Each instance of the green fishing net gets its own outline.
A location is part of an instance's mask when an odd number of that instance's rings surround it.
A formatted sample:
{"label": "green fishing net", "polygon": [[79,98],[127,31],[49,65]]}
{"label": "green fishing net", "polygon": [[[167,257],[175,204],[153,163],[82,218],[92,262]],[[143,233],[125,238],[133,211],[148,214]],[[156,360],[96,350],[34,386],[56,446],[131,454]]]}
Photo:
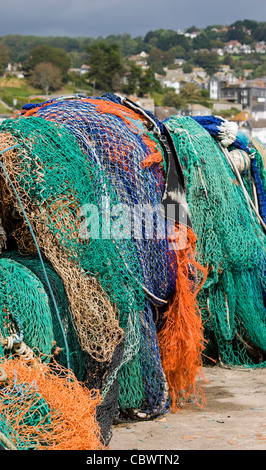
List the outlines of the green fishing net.
{"label": "green fishing net", "polygon": [[[197,238],[197,259],[208,268],[208,277],[198,297],[203,319],[205,337],[207,342],[204,354],[227,365],[254,367],[265,366],[266,338],[265,293],[266,283],[265,272],[265,233],[250,205],[218,142],[198,123],[190,117],[173,116],[167,122],[167,126],[170,131],[183,166],[186,182],[187,201],[189,205],[193,225]],[[241,176],[250,198],[254,196],[250,167]],[[258,164],[265,189],[265,172],[262,159],[257,152]],[[233,151],[229,146],[228,151]]]}
{"label": "green fishing net", "polygon": [[[108,390],[117,376],[118,371],[129,368],[126,380],[131,380],[130,386],[121,379],[119,392],[122,406],[139,406],[143,397],[142,375],[138,355],[140,331],[139,314],[144,306],[144,298],[138,261],[131,241],[127,240],[93,239],[88,240],[81,235],[85,217],[80,208],[88,204],[95,204],[100,209],[103,196],[108,196],[111,204],[116,202],[116,195],[106,176],[97,165],[87,159],[80,149],[76,140],[67,130],[52,123],[34,117],[30,119],[14,119],[3,122],[0,127],[7,148],[6,135],[11,136],[18,149],[3,153],[2,158],[8,174],[20,199],[20,208],[12,188],[9,194],[4,196],[12,200],[21,215],[22,207],[28,218],[29,225],[23,214],[14,231],[20,250],[36,252],[32,236],[33,232],[41,252],[50,262],[68,288],[68,301],[74,296],[75,301],[88,307],[84,315],[79,317],[79,310],[73,301],[71,307],[72,320],[81,345],[95,360],[110,363],[116,346],[122,341],[125,334],[125,346],[123,360],[111,376],[105,376],[104,390]],[[10,204],[5,204],[2,216],[7,225],[9,215],[6,211]],[[129,388],[141,391],[128,395]],[[103,225],[101,210],[99,210],[99,223]],[[90,291],[82,291],[82,282]],[[5,180],[6,186],[10,188],[10,182]]]}
{"label": "green fishing net", "polygon": [[[51,294],[48,288],[44,271],[38,256],[34,255],[23,255],[17,251],[8,251],[2,253],[0,261],[2,282],[1,283],[1,304],[4,308],[4,301],[8,297],[10,306],[5,307],[10,317],[10,325],[5,325],[6,333],[2,336],[7,337],[12,331],[16,332],[21,331],[21,339],[36,352],[39,342],[50,338],[49,347],[44,348],[39,344],[39,353],[42,360],[49,361],[56,351],[56,361],[64,367],[70,366],[78,380],[83,380],[90,356],[80,346],[72,321],[67,298],[63,283],[60,277],[47,260],[43,261],[46,273],[52,288],[55,301],[60,314],[60,318],[64,327],[64,333],[62,332],[59,320]],[[64,335],[70,351],[68,365]],[[2,276],[7,271],[8,266],[9,282]],[[23,325],[18,321],[21,314]],[[47,322],[46,330],[41,326]],[[13,330],[10,328],[14,322]],[[47,354],[46,359],[43,354]]]}
{"label": "green fishing net", "polygon": [[7,338],[13,334],[17,335],[15,339],[25,342],[30,348],[36,348],[41,354],[48,356],[44,360],[50,359],[54,338],[51,312],[47,295],[43,286],[39,279],[30,271],[25,267],[10,259],[0,258],[0,310],[2,315],[0,329],[1,338]]}

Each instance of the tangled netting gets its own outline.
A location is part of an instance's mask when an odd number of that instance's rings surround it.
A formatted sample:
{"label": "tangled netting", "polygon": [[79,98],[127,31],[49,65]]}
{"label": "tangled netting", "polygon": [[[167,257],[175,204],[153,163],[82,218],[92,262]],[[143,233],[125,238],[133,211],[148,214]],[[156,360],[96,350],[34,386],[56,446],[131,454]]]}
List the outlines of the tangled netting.
{"label": "tangled netting", "polygon": [[[2,324],[0,329],[4,351],[15,353],[23,346],[27,357],[34,348],[45,363],[53,361],[70,370],[91,390],[98,389],[103,400],[97,405],[96,415],[101,428],[102,442],[107,443],[110,438],[110,427],[117,411],[127,416],[144,419],[160,415],[170,407],[173,411],[192,394],[202,394],[197,378],[200,374],[204,344],[202,321],[196,298],[206,272],[195,259],[196,236],[185,215],[182,179],[178,165],[169,171],[172,155],[170,135],[164,125],[153,116],[110,94],[100,98],[76,97],[52,100],[42,104],[25,106],[19,117],[4,121],[0,127],[1,177],[1,218],[7,239],[1,244],[6,247],[2,257]],[[182,210],[169,221],[162,200],[170,200],[173,192],[173,201]],[[10,298],[10,278],[17,284]],[[33,329],[28,327],[34,315]],[[177,175],[173,184],[170,173]]]}
{"label": "tangled netting", "polygon": [[198,296],[204,325],[204,332],[207,344],[204,354],[214,360],[218,359],[227,366],[265,367],[266,338],[265,291],[266,284],[265,269],[265,195],[266,185],[264,161],[256,146],[247,137],[243,137],[234,124],[214,116],[192,118],[172,116],[165,123],[174,140],[184,171],[186,182],[186,193],[194,229],[197,235],[197,255],[199,261],[208,267],[208,277]]}
{"label": "tangled netting", "polygon": [[98,390],[90,390],[83,384],[77,381],[76,377],[68,371],[57,364],[41,363],[35,359],[30,364],[21,358],[1,357],[1,369],[5,371],[8,378],[5,383],[0,389],[0,409],[1,413],[0,428],[0,440],[6,449],[13,450],[105,450],[101,440],[101,431],[96,419],[96,407],[101,400]]}

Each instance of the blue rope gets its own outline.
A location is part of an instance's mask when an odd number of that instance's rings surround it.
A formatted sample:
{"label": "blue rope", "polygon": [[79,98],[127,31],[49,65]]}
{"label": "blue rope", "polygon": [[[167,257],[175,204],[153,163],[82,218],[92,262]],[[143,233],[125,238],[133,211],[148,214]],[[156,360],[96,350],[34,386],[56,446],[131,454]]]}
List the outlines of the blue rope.
{"label": "blue rope", "polygon": [[260,212],[262,218],[265,223],[266,221],[266,198],[264,189],[255,157],[251,159],[251,170],[254,180],[256,186],[256,190],[259,204]]}
{"label": "blue rope", "polygon": [[[32,227],[25,211],[23,205],[19,196],[6,170],[2,162],[0,160],[0,165],[12,188],[20,206],[26,221],[28,225],[33,239],[36,246],[39,257],[45,277],[51,296],[62,332],[64,340],[66,350],[67,366],[70,370],[69,350],[65,333],[61,320],[59,312],[55,298],[51,287],[47,273],[42,257],[38,244],[37,240],[34,234]],[[0,155],[14,148],[22,146],[20,144],[16,144],[0,152]]]}
{"label": "blue rope", "polygon": [[225,121],[221,118],[215,116],[209,115],[211,116],[196,116],[192,117],[192,118],[208,131],[213,137],[215,137],[219,135],[221,124]]}

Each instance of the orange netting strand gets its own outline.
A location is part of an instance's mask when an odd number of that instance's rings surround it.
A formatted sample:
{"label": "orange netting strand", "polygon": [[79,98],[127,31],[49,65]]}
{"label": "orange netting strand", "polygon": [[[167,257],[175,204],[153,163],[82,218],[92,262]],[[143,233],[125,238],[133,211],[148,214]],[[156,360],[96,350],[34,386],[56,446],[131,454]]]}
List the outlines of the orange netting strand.
{"label": "orange netting strand", "polygon": [[[176,248],[177,264],[177,271],[176,290],[174,295],[169,304],[168,310],[165,314],[165,320],[163,326],[158,335],[162,364],[169,388],[169,395],[171,399],[171,409],[173,412],[177,411],[182,400],[186,400],[193,394],[198,394],[204,403],[205,397],[198,381],[196,381],[197,376],[202,375],[202,355],[204,348],[204,338],[203,327],[200,312],[196,300],[197,293],[201,288],[207,277],[207,272],[200,264],[195,261],[195,253],[196,237],[193,231],[188,227],[183,228],[176,226],[177,239],[173,243],[177,245],[180,241],[178,237],[183,236],[185,232],[187,239],[187,245],[182,249]],[[193,292],[188,282],[189,274],[189,270],[193,266],[202,273],[203,278],[197,289]]]}
{"label": "orange netting strand", "polygon": [[[98,390],[88,390],[83,383],[79,382],[71,372],[56,364],[42,364],[34,359],[30,364],[19,358],[11,359],[1,358],[1,365],[7,374],[7,381],[0,387],[0,414],[6,417],[6,422],[13,430],[12,441],[16,446],[15,436],[19,436],[19,441],[26,444],[32,440],[36,445],[35,450],[107,450],[101,441],[100,428],[96,420],[96,407],[102,401]],[[37,424],[29,425],[29,416],[33,414],[33,405],[36,413],[43,405],[43,399],[47,403],[50,415],[38,420]],[[22,389],[25,397],[21,397],[21,393],[14,393]],[[34,387],[38,393],[33,393]]]}

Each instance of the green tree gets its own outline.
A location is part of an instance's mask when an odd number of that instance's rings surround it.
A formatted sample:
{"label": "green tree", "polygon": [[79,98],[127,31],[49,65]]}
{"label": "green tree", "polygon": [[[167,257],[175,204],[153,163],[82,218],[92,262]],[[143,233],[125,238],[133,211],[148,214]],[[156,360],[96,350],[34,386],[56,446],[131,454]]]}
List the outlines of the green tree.
{"label": "green tree", "polygon": [[156,47],[154,47],[150,49],[148,60],[148,64],[153,66],[154,71],[157,73],[164,74],[163,66],[164,67],[168,65],[173,64],[175,57],[176,57],[174,49],[172,48],[166,51],[164,51]]}
{"label": "green tree", "polygon": [[233,66],[234,60],[232,56],[233,55],[227,54],[225,54],[223,58],[222,63],[225,65],[229,65],[231,67]]}
{"label": "green tree", "polygon": [[174,108],[180,109],[184,107],[185,102],[182,96],[182,95],[176,93],[174,89],[170,88],[168,88],[164,91],[163,95],[163,99],[162,104],[165,106],[176,107]]}
{"label": "green tree", "polygon": [[194,54],[194,60],[197,65],[205,69],[209,75],[211,75],[218,71],[220,63],[219,60],[219,55],[215,52],[203,51],[199,51]]}
{"label": "green tree", "polygon": [[153,67],[149,67],[140,78],[139,83],[139,91],[138,93],[140,97],[144,96],[145,94],[149,94],[153,92],[162,92],[162,88],[159,82],[156,80],[154,71]]}
{"label": "green tree", "polygon": [[197,103],[201,101],[202,97],[200,88],[196,85],[188,82],[183,85],[180,90],[180,97],[183,101],[185,103]]}
{"label": "green tree", "polygon": [[5,66],[7,66],[8,63],[10,59],[10,52],[8,47],[4,41],[2,39],[0,42],[0,73],[3,73]]}
{"label": "green tree", "polygon": [[183,73],[191,73],[192,71],[193,70],[191,65],[187,63],[184,63],[183,68],[182,66]]}
{"label": "green tree", "polygon": [[123,87],[123,92],[126,94],[133,94],[137,92],[142,74],[142,70],[141,67],[134,63],[135,62],[130,61],[129,66],[128,64],[126,75],[125,74],[126,79],[126,83]]}
{"label": "green tree", "polygon": [[186,52],[184,48],[182,46],[178,45],[176,46],[171,48],[171,50],[173,53],[175,57],[176,58],[181,59],[185,57]]}
{"label": "green tree", "polygon": [[266,22],[262,22],[261,24],[260,22],[254,30],[253,35],[255,40],[258,41],[265,41],[266,35]]}
{"label": "green tree", "polygon": [[246,19],[247,20],[243,20],[243,24],[247,30],[250,30],[251,32],[252,35],[254,31],[257,28],[258,24],[258,22],[254,20],[250,20]]}
{"label": "green tree", "polygon": [[193,38],[192,42],[194,51],[195,50],[200,49],[210,49],[210,41],[209,39],[204,32],[201,32],[197,37]]}
{"label": "green tree", "polygon": [[33,70],[30,79],[30,83],[34,86],[39,87],[45,92],[46,96],[50,90],[56,90],[60,88],[62,84],[62,77],[60,69],[54,65],[49,62],[41,62],[36,65]]}
{"label": "green tree", "polygon": [[112,44],[102,41],[103,42],[96,43],[88,47],[88,63],[90,67],[88,75],[96,90],[97,89],[107,91],[119,91],[122,87],[122,80],[125,73],[125,68],[120,50],[117,45]]}
{"label": "green tree", "polygon": [[139,53],[145,49],[146,44],[144,44],[143,39],[139,37],[133,39],[129,34],[126,33],[122,35],[112,35],[105,37],[105,41],[109,44],[117,45],[119,48],[121,52],[124,57]]}
{"label": "green tree", "polygon": [[252,78],[258,78],[262,77],[266,75],[266,63],[265,63],[263,64],[262,64],[255,68],[252,72]]}
{"label": "green tree", "polygon": [[235,23],[231,24],[229,28],[228,27],[227,38],[228,41],[235,40],[240,41],[238,42],[242,43],[246,33],[245,32],[245,28],[242,21],[236,21]]}
{"label": "green tree", "polygon": [[162,50],[156,47],[152,47],[149,53],[148,62],[149,67],[150,66],[153,66],[154,71],[157,73],[158,73],[162,74],[163,70],[163,58],[164,54]]}
{"label": "green tree", "polygon": [[55,66],[59,68],[61,72],[62,78],[65,82],[67,79],[68,73],[71,63],[70,59],[67,53],[61,48],[56,48],[48,46],[36,46],[30,51],[28,59],[24,66],[25,70],[30,73],[35,68],[37,64],[45,62],[50,63]]}
{"label": "green tree", "polygon": [[174,48],[170,48],[169,50],[163,53],[163,65],[166,66],[170,65],[174,63],[174,59],[176,58],[176,54],[175,53]]}
{"label": "green tree", "polygon": [[191,50],[192,48],[191,40],[190,40],[185,36],[177,33],[176,31],[160,29],[158,30],[148,32],[144,38],[144,42],[152,46],[152,47],[156,47],[164,51],[166,51],[173,47],[177,46],[181,46],[185,51]]}

